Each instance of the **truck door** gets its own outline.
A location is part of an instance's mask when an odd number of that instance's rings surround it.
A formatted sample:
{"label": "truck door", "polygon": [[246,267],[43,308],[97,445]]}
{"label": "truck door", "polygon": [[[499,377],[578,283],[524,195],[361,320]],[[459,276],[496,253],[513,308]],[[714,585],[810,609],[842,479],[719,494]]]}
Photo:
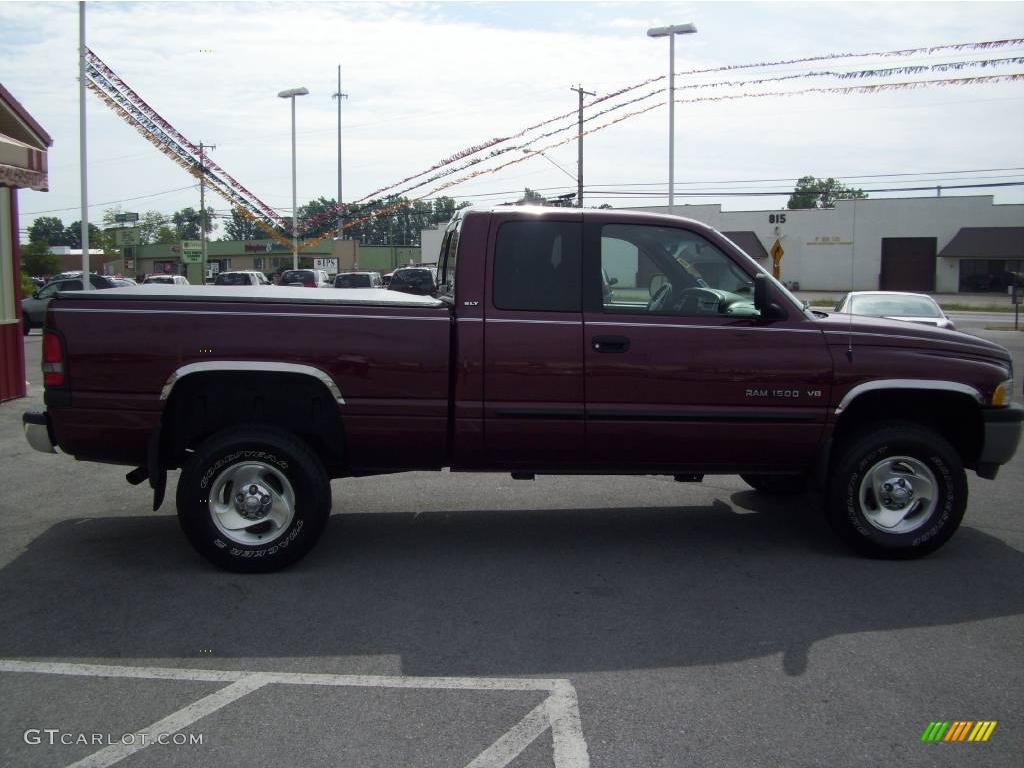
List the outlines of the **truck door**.
{"label": "truck door", "polygon": [[721,236],[707,228],[615,221],[607,215],[585,227],[584,322],[588,459],[592,468],[626,467],[655,471],[728,471],[734,468],[782,469],[811,464],[823,429],[830,392],[831,362],[822,333],[804,313],[791,305],[786,319],[762,320],[753,305],[754,264]]}
{"label": "truck door", "polygon": [[512,211],[492,213],[484,320],[484,414],[485,448],[489,462],[503,468],[518,467],[525,471],[583,466],[585,462],[583,373],[583,321],[581,307],[581,215],[567,211],[540,215]]}

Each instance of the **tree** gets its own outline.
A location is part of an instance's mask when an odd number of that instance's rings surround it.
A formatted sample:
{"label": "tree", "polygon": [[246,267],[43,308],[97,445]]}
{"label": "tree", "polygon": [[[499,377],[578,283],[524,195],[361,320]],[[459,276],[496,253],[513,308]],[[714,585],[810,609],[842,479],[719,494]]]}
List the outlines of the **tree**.
{"label": "tree", "polygon": [[547,201],[545,197],[539,193],[527,187],[524,190],[523,197],[516,201],[516,205],[528,205],[532,204],[537,205],[545,205]]}
{"label": "tree", "polygon": [[231,215],[231,220],[225,223],[224,227],[225,231],[224,240],[232,240],[239,241],[260,239],[267,237],[263,231],[256,223],[241,215],[237,209],[233,209]]}
{"label": "tree", "polygon": [[60,218],[54,217],[40,217],[34,220],[28,231],[29,241],[33,243],[40,242],[52,246],[68,245],[66,230]]}
{"label": "tree", "polygon": [[[420,245],[420,231],[448,221],[459,207],[454,199],[442,196],[430,202],[423,200],[411,201],[407,198],[393,195],[384,198],[345,206],[344,219],[347,225],[343,231],[343,237],[359,241],[365,245]],[[321,197],[299,207],[299,231],[302,238],[332,235],[337,231],[339,217],[334,200]]]}
{"label": "tree", "polygon": [[[125,228],[132,228],[136,231],[138,245],[147,245],[156,242],[157,233],[160,227],[168,223],[167,217],[160,212],[151,210],[144,213],[137,222]],[[108,228],[117,228],[116,216],[122,212],[120,206],[105,210],[103,217],[103,224]]]}
{"label": "tree", "polygon": [[137,225],[139,244],[144,245],[151,244],[157,242],[158,234],[161,228],[167,224],[168,220],[166,216],[160,212],[151,210],[144,213]]}
{"label": "tree", "polygon": [[208,236],[215,227],[213,220],[214,210],[208,206],[202,214],[191,207],[187,207],[176,212],[172,215],[171,220],[176,230],[179,240],[200,240],[200,218],[204,229]]}
{"label": "tree", "polygon": [[[65,235],[66,245],[78,250],[82,247],[81,236],[81,221],[75,221],[68,225],[65,230]],[[95,225],[91,223],[89,225],[89,233],[90,249],[103,249],[105,246],[105,238],[102,231]]]}
{"label": "tree", "polygon": [[551,198],[547,198],[535,191],[527,187],[525,188],[523,197],[516,201],[515,205],[536,205],[556,207],[574,207],[576,203],[576,193],[569,193]]}
{"label": "tree", "polygon": [[55,274],[60,271],[60,258],[49,251],[49,245],[41,241],[36,241],[20,247],[21,265],[23,272],[31,276],[47,276]]}
{"label": "tree", "polygon": [[177,232],[175,229],[165,224],[158,227],[153,239],[153,244],[174,244],[178,243],[179,239]]}
{"label": "tree", "polygon": [[844,199],[863,199],[868,196],[860,189],[849,187],[832,178],[821,179],[811,176],[805,176],[798,179],[794,190],[787,204],[787,209],[828,208],[834,208],[837,200]]}

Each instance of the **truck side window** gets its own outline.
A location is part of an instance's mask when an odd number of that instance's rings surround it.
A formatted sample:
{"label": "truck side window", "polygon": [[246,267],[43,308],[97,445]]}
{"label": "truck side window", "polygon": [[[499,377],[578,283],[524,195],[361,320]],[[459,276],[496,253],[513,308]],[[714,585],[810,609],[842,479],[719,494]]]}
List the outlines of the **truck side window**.
{"label": "truck side window", "polygon": [[705,315],[758,316],[753,304],[753,279],[725,253],[698,233],[684,229],[631,224],[627,225],[607,225],[602,228],[601,247],[602,300],[603,311],[686,316]]}
{"label": "truck side window", "polygon": [[494,257],[493,300],[496,308],[512,310],[579,312],[581,307],[581,236],[579,224],[564,222],[536,220],[506,222],[498,229]]}
{"label": "truck side window", "polygon": [[447,233],[442,244],[439,261],[441,270],[438,276],[438,294],[455,297],[456,263],[461,223],[461,219],[454,229]]}

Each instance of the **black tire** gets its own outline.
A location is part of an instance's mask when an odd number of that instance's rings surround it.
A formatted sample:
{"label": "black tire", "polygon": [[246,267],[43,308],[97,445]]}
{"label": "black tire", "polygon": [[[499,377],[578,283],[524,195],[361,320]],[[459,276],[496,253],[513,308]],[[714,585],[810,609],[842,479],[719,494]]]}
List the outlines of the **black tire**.
{"label": "black tire", "polygon": [[[827,517],[832,527],[846,543],[862,554],[891,559],[908,559],[926,555],[941,547],[957,530],[965,512],[968,494],[967,480],[960,456],[947,440],[935,431],[910,423],[896,423],[856,436],[842,449],[833,466],[827,498]],[[876,495],[870,473],[876,468],[881,479],[897,477],[896,484],[907,477],[912,493],[905,508],[921,510],[910,514],[890,530],[880,527],[879,513],[886,514],[885,502]],[[915,482],[926,481],[934,488],[930,493],[917,493]],[[898,506],[899,501],[890,497],[887,501]],[[927,495],[931,497],[930,504],[923,501]]]}
{"label": "black tire", "polygon": [[807,477],[803,474],[781,474],[777,475],[767,474],[741,474],[740,477],[755,490],[770,495],[794,495],[804,493],[807,489]]}
{"label": "black tire", "polygon": [[[287,432],[268,426],[229,428],[207,439],[188,460],[178,482],[176,500],[179,523],[193,547],[211,562],[226,570],[248,573],[275,571],[297,561],[315,545],[323,531],[330,513],[331,499],[329,480],[321,462],[305,443]],[[214,500],[237,522],[245,515],[265,515],[264,519],[254,518],[251,527],[231,530],[219,526],[229,519],[214,512]],[[250,502],[235,501],[239,490],[255,504],[256,510],[246,506]],[[262,513],[259,499],[271,499],[269,508],[274,514]],[[235,477],[242,485],[234,487]]]}
{"label": "black tire", "polygon": [[27,314],[23,313],[23,335],[28,336],[30,333],[32,326],[30,318]]}

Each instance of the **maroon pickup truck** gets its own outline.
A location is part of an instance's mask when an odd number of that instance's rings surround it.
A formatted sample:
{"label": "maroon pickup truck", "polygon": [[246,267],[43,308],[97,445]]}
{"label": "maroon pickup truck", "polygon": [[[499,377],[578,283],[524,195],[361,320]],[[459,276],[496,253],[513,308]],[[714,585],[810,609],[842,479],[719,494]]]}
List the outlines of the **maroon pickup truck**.
{"label": "maroon pickup truck", "polygon": [[723,235],[697,222],[675,217],[611,211],[501,207],[462,212],[446,227],[435,295],[421,296],[375,289],[313,292],[294,288],[140,287],[62,294],[49,306],[42,348],[46,411],[25,414],[26,437],[40,451],[59,449],[79,459],[128,465],[130,483],[148,481],[160,506],[168,469],[182,468],[176,498],[180,524],[196,549],[219,566],[240,571],[270,571],[297,560],[315,544],[331,511],[330,479],[410,470],[503,471],[525,479],[538,474],[661,474],[694,481],[709,473],[736,473],[765,493],[797,492],[812,484],[824,493],[825,514],[839,535],[859,551],[873,556],[912,557],[929,553],[947,541],[961,523],[967,500],[966,468],[990,480],[1016,451],[1024,408],[1013,402],[1012,360],[1004,348],[968,335],[914,324],[810,311]]}

